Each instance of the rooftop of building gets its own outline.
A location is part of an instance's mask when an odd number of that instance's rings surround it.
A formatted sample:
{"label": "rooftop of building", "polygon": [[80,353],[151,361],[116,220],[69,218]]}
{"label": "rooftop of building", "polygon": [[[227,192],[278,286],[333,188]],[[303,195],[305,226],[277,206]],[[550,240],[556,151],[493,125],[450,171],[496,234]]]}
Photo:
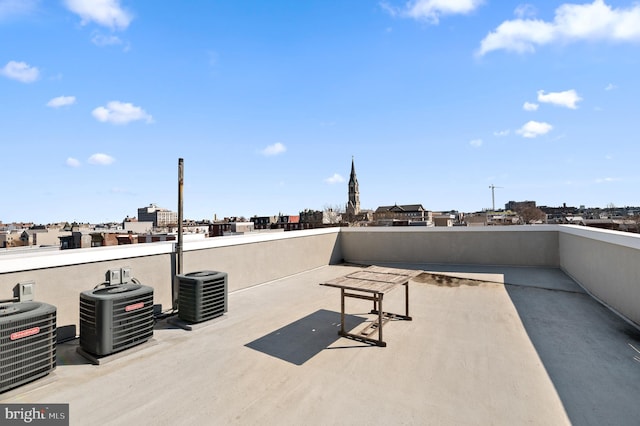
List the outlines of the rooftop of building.
{"label": "rooftop of building", "polygon": [[[574,244],[553,233],[560,227],[543,226],[502,230],[341,230],[243,238],[237,244],[222,236],[216,248],[217,257],[228,257],[220,249],[226,245],[236,255],[255,256],[257,240],[294,246],[308,234],[321,239],[340,234],[341,257],[355,262],[326,264],[284,273],[283,277],[230,288],[228,313],[189,332],[163,319],[157,321],[152,340],[95,366],[77,353],[78,339],[57,345],[57,368],[46,377],[0,395],[2,403],[70,403],[71,424],[524,424],[636,424],[640,416],[640,330],[596,299],[566,271],[571,271],[572,254],[565,254],[565,265],[544,265],[520,248],[531,263],[519,265],[504,256],[505,265],[490,264],[490,255],[483,264],[418,262],[405,253],[405,263],[385,253],[386,261],[361,262],[357,255],[373,257],[370,247],[360,246],[357,237],[383,250],[372,238],[399,239],[410,246],[412,238],[445,238],[453,245],[465,245],[459,238],[481,238],[485,245],[495,238],[522,238],[527,241],[564,246]],[[410,321],[392,321],[384,327],[386,347],[374,346],[338,336],[340,313],[339,290],[318,284],[370,264],[426,271],[410,282]],[[347,328],[358,330],[373,321],[368,301],[347,299]],[[631,262],[638,258],[638,240],[609,231],[579,231],[577,243],[592,233],[606,244],[619,244],[632,249]],[[385,297],[388,310],[401,310],[405,299],[399,288]],[[498,251],[505,239],[479,250]],[[112,256],[117,250],[102,250],[103,256]]]}

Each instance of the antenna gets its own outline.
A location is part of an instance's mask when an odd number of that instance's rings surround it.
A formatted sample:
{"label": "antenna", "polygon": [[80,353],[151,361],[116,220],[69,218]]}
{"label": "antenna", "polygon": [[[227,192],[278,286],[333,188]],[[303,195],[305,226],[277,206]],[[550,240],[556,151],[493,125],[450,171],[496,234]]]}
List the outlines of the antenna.
{"label": "antenna", "polygon": [[502,187],[496,186],[492,184],[488,187],[491,189],[492,193],[492,211],[495,211],[495,195],[494,190],[497,188],[504,188]]}

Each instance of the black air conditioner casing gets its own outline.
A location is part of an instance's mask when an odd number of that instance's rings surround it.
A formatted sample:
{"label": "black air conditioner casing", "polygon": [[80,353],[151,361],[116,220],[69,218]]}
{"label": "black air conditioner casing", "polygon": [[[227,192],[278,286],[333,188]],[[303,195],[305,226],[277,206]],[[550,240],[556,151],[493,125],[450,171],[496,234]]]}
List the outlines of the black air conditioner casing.
{"label": "black air conditioner casing", "polygon": [[56,368],[56,340],[57,330],[56,319],[57,311],[56,307],[49,304],[29,301],[0,305],[0,392],[14,388],[46,375]]}
{"label": "black air conditioner casing", "polygon": [[185,322],[197,323],[212,319],[221,316],[226,313],[228,308],[227,273],[214,271],[199,271],[177,276],[178,280],[178,317]]}
{"label": "black air conditioner casing", "polygon": [[97,289],[85,291],[80,294],[80,346],[84,351],[99,356],[109,355],[137,345],[147,341],[153,336],[154,319],[153,310],[153,288],[143,285],[131,283],[104,287]]}

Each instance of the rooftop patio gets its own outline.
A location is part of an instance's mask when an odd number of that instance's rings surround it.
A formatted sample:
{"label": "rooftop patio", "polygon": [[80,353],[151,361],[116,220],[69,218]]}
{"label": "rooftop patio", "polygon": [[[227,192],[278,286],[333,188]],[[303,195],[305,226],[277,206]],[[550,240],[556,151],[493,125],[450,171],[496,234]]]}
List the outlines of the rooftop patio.
{"label": "rooftop patio", "polygon": [[[94,366],[76,353],[77,340],[58,345],[58,367],[50,376],[2,395],[3,402],[70,403],[71,424],[503,424],[637,424],[640,414],[638,399],[640,388],[640,333],[586,294],[562,272],[553,268],[426,265],[402,265],[458,277],[450,279],[424,273],[411,282],[411,321],[393,321],[385,327],[386,349],[339,337],[339,291],[317,285],[322,281],[349,273],[358,266],[331,265],[229,294],[230,313],[190,333],[161,320],[157,325],[153,340],[104,365]],[[358,330],[372,319],[369,302],[348,300],[347,326]],[[390,308],[403,302],[400,288],[386,300]]]}
{"label": "rooftop patio", "polygon": [[[188,332],[162,319],[156,323],[153,340],[114,357],[111,361],[95,366],[77,353],[78,339],[58,344],[58,367],[44,378],[0,395],[1,403],[70,403],[71,424],[368,424],[637,424],[640,417],[640,331],[595,299],[564,272],[564,268],[554,265],[503,265],[418,262],[412,258],[362,263],[427,271],[410,282],[410,305],[412,321],[392,321],[383,328],[388,346],[381,348],[338,336],[340,320],[340,298],[338,289],[318,285],[322,282],[360,269],[353,254],[358,242],[342,240],[340,252],[349,263],[318,265],[268,281],[231,286],[228,314]],[[369,301],[347,299],[347,329],[358,330],[374,320]],[[402,311],[405,297],[399,288],[385,297],[385,310]],[[359,238],[375,238],[375,233],[360,233]],[[402,240],[406,243],[417,234],[406,234]],[[374,256],[371,250],[362,250],[363,255]],[[525,237],[535,241],[539,234]],[[300,244],[288,239],[284,244]]]}

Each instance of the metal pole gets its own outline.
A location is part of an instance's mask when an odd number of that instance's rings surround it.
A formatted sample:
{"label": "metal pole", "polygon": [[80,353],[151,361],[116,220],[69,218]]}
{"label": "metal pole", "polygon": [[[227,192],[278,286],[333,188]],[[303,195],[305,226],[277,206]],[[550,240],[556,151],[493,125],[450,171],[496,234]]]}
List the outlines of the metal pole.
{"label": "metal pole", "polygon": [[[178,231],[176,247],[176,275],[182,274],[183,268],[183,189],[183,159],[179,157],[178,168]],[[175,275],[171,281],[172,285],[171,293],[172,297],[172,308],[175,312],[178,309],[176,287],[178,278]]]}
{"label": "metal pole", "polygon": [[182,275],[183,269],[183,196],[184,174],[184,162],[183,158],[179,158],[178,167],[178,225],[177,248],[177,273]]}
{"label": "metal pole", "polygon": [[496,212],[495,211],[495,196],[494,192],[495,188],[492,184],[491,186],[492,194],[492,211]]}

